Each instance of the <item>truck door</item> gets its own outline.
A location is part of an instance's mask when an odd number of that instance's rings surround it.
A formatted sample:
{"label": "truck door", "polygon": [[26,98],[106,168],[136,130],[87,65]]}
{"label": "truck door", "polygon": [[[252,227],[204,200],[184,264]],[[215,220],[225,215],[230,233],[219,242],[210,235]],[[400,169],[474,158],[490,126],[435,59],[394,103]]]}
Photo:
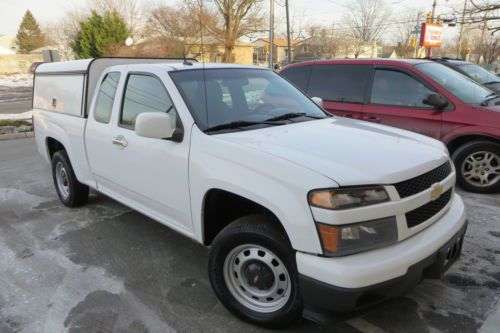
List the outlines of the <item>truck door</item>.
{"label": "truck door", "polygon": [[310,97],[319,97],[323,99],[324,109],[328,112],[335,115],[349,118],[362,119],[362,112],[368,80],[373,66],[362,64],[358,65],[338,64],[325,64],[323,65],[317,65],[313,66],[308,88],[307,92]]}
{"label": "truck door", "polygon": [[[100,128],[100,105],[105,103],[99,103],[102,86],[96,101],[93,114],[89,115],[87,134],[87,146],[90,166],[95,176],[99,190],[165,224],[189,235],[193,230],[191,220],[188,175],[189,133],[185,134],[182,142],[140,137],[135,132],[135,120],[141,112],[167,112],[181,124],[180,118],[164,83],[172,85],[164,71],[148,73],[122,72],[122,85],[113,106],[113,116],[106,129]],[[109,97],[107,92],[103,92],[103,99]]]}

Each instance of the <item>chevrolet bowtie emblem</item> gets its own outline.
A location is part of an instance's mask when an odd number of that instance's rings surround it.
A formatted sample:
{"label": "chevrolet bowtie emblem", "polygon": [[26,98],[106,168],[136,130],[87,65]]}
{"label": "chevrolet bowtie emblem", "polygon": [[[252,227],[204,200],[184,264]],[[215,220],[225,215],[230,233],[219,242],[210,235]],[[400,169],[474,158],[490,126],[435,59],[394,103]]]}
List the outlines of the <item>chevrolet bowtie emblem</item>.
{"label": "chevrolet bowtie emblem", "polygon": [[443,192],[443,188],[441,184],[440,184],[437,183],[432,186],[431,196],[431,200],[434,201],[438,199],[442,194]]}

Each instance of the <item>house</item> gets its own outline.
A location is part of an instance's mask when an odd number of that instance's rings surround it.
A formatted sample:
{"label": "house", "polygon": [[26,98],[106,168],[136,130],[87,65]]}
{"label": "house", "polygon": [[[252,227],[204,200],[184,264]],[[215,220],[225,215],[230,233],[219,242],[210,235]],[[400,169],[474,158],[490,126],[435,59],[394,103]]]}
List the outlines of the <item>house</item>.
{"label": "house", "polygon": [[7,35],[0,35],[0,47],[4,48],[2,49],[7,49],[15,53],[17,52],[17,46],[16,37]]}
{"label": "house", "polygon": [[[253,63],[256,65],[267,66],[269,62],[269,38],[259,38],[252,42],[253,48]],[[287,39],[283,38],[275,38],[273,42],[273,55],[274,63],[280,63],[282,64],[288,62],[288,44]],[[299,39],[291,40],[291,44],[292,54],[293,54],[295,45],[297,45],[300,41]]]}
{"label": "house", "polygon": [[[166,38],[158,37],[144,38],[130,47],[122,46],[113,52],[114,55],[129,56],[136,56],[149,57],[153,55],[163,57],[179,57],[194,58],[199,61],[212,62],[222,62],[225,50],[224,44],[214,37],[208,36],[203,36],[203,44],[200,38],[196,37],[190,38]],[[246,65],[251,65],[252,61],[253,45],[242,41],[237,41],[233,49],[231,62]]]}
{"label": "house", "polygon": [[348,39],[342,39],[337,37],[321,36],[313,36],[303,40],[295,46],[294,61],[301,61],[338,58],[376,58],[382,56],[382,46],[375,44],[362,44],[356,43]]}
{"label": "house", "polygon": [[[204,36],[203,43],[203,60],[206,62],[222,62],[225,50],[224,44],[215,38],[208,36]],[[247,65],[253,65],[253,44],[240,41],[236,41],[232,53],[232,63]],[[188,57],[193,57],[201,61],[201,41],[197,40],[193,41],[187,41],[185,45],[186,51]]]}
{"label": "house", "polygon": [[323,59],[328,59],[335,58],[337,54],[338,50],[338,43],[330,37],[322,36],[312,36],[301,41],[295,45],[294,52],[294,61],[303,61]]}

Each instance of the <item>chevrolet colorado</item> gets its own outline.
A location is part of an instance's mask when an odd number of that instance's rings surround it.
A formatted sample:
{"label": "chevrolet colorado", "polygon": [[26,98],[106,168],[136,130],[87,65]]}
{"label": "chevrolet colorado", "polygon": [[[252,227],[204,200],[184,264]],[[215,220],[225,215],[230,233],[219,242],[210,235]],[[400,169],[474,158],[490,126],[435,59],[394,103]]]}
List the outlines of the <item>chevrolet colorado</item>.
{"label": "chevrolet colorado", "polygon": [[64,205],[74,207],[85,203],[92,188],[209,247],[208,273],[213,290],[224,306],[242,319],[267,327],[286,327],[302,317],[305,308],[312,311],[349,311],[365,307],[406,292],[424,278],[438,278],[460,255],[467,224],[463,200],[455,191],[455,171],[446,148],[441,142],[418,134],[377,124],[330,116],[315,102],[271,70],[236,65],[200,64],[187,60],[163,60],[100,58],[38,65],[35,71],[33,109],[38,152],[51,164],[56,192]]}

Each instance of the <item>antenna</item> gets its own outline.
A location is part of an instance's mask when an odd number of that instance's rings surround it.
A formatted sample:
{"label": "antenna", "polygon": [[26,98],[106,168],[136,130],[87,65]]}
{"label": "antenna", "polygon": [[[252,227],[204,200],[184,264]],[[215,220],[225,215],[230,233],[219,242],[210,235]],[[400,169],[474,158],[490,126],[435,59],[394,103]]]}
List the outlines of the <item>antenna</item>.
{"label": "antenna", "polygon": [[205,0],[200,0],[200,12],[199,16],[200,22],[200,34],[201,50],[202,66],[203,78],[205,105],[206,122],[206,126],[209,127],[208,106],[207,89],[206,76],[204,59],[204,55],[203,34],[203,24],[202,17],[204,9],[203,6],[203,1]]}
{"label": "antenna", "polygon": [[202,19],[204,7],[203,9],[203,0],[200,0],[200,13],[199,17],[200,23],[200,30],[201,54],[203,69],[204,67],[204,52],[203,35],[203,23]]}

